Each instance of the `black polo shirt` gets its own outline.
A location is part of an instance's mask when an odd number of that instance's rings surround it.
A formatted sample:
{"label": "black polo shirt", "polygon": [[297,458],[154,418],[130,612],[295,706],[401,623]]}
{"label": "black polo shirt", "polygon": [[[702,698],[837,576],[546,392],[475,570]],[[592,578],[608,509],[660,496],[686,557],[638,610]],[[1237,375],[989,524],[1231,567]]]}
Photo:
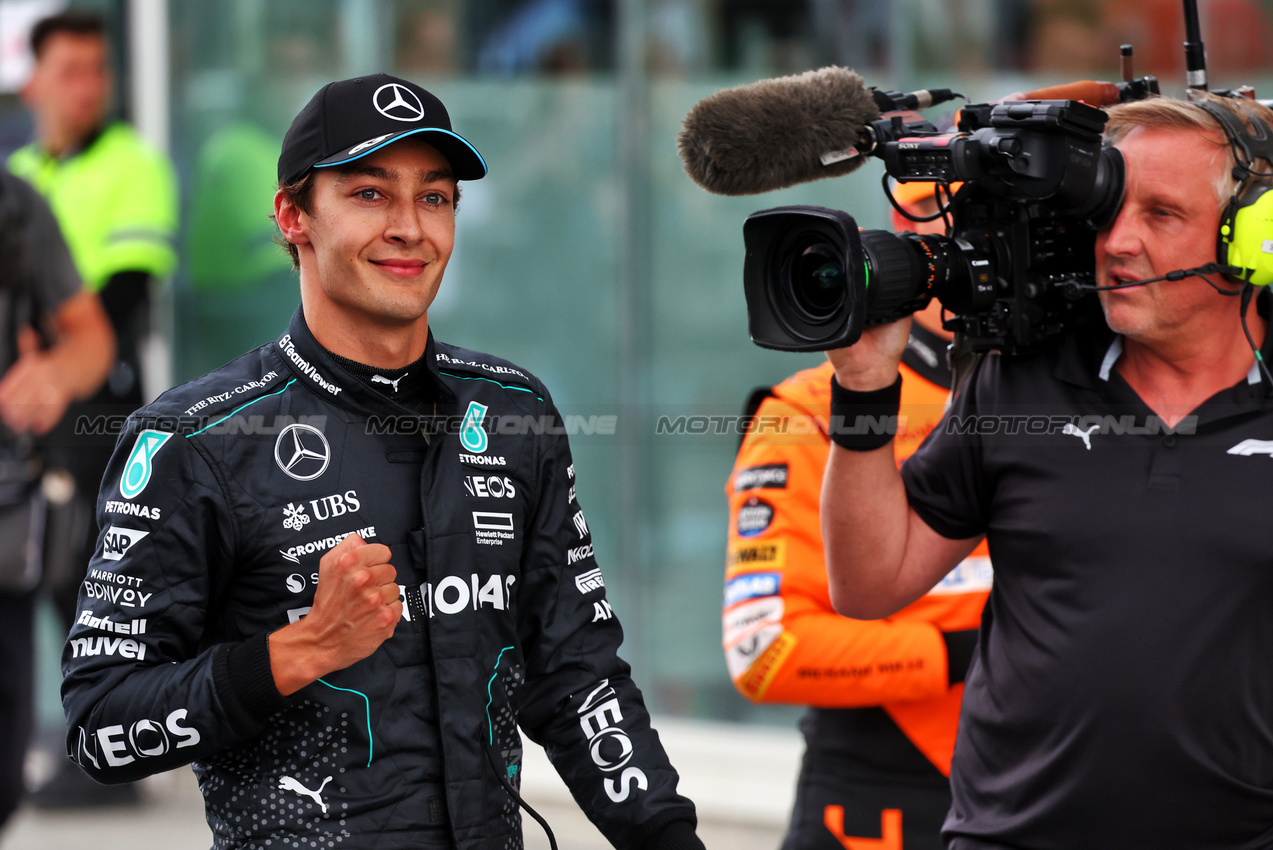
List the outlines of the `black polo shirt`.
{"label": "black polo shirt", "polygon": [[[996,575],[966,687],[952,773],[953,807],[943,834],[974,839],[954,847],[1075,848],[1265,848],[1273,846],[1273,428],[1273,403],[1257,371],[1208,399],[1174,430],[1166,428],[1113,368],[1122,342],[1104,327],[1071,336],[1051,352],[1017,358],[985,357],[939,427],[902,469],[911,505],[932,529],[951,539],[987,534]],[[1263,356],[1273,359],[1270,332]]]}

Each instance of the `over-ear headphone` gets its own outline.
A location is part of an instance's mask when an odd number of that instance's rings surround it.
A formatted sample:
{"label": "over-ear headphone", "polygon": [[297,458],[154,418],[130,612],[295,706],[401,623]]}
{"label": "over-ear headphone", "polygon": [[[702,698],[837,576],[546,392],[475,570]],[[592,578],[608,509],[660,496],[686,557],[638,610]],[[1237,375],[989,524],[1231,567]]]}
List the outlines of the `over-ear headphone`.
{"label": "over-ear headphone", "polygon": [[1196,103],[1221,125],[1233,151],[1236,162],[1233,172],[1237,184],[1230,200],[1222,213],[1217,238],[1217,258],[1220,265],[1229,267],[1231,276],[1260,287],[1273,283],[1273,191],[1273,184],[1266,181],[1254,181],[1255,177],[1273,177],[1273,173],[1256,172],[1251,167],[1257,157],[1273,163],[1273,131],[1259,118],[1252,114],[1246,115],[1255,134],[1250,133],[1240,118],[1214,103]]}

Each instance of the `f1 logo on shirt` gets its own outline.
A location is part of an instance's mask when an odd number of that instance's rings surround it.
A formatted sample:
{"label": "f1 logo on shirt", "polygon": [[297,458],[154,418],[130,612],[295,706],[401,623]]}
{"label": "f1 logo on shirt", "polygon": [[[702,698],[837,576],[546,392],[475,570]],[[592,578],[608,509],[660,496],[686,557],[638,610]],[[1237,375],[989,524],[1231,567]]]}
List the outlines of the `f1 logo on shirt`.
{"label": "f1 logo on shirt", "polygon": [[148,429],[141,431],[127,461],[119,486],[121,495],[126,499],[132,500],[142,492],[149,483],[152,473],[152,459],[173,434],[168,432]]}

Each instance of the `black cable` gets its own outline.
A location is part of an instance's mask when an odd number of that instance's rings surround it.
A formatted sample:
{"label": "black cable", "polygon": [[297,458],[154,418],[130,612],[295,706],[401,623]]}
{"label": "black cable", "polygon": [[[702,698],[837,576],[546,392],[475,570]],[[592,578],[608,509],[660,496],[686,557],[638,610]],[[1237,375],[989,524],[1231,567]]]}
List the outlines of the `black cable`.
{"label": "black cable", "polygon": [[[934,181],[934,194],[939,208],[937,212],[931,215],[924,217],[917,216],[902,207],[893,195],[892,188],[889,184],[889,176],[886,171],[882,176],[882,183],[885,195],[894,209],[904,218],[912,222],[921,223],[934,221],[940,218],[944,219],[948,231],[954,226],[950,216],[950,211],[953,204],[953,194],[949,188],[949,184],[943,181]],[[942,203],[943,194],[946,202]]]}
{"label": "black cable", "polygon": [[1228,296],[1235,296],[1240,294],[1240,290],[1225,290],[1205,276],[1209,274],[1231,274],[1233,267],[1225,266],[1215,263],[1209,263],[1196,268],[1174,270],[1164,275],[1159,277],[1105,286],[1101,286],[1082,284],[1073,284],[1080,290],[1086,292],[1112,291],[1141,286],[1156,282],[1169,281],[1176,281],[1195,276],[1200,277],[1210,286],[1220,294]]}
{"label": "black cable", "polygon": [[1264,379],[1266,388],[1266,395],[1273,394],[1273,376],[1265,362],[1259,349],[1256,345],[1250,332],[1247,321],[1247,311],[1253,299],[1255,289],[1254,285],[1246,283],[1241,292],[1242,297],[1240,311],[1241,325],[1245,336]]}
{"label": "black cable", "polygon": [[551,850],[558,850],[554,835],[546,820],[533,809],[522,797],[506,776],[506,769],[502,769],[496,760],[492,747],[487,741],[483,740],[483,749],[486,753],[489,762],[499,780],[507,792],[513,797],[517,804],[529,814],[543,829],[547,836]]}

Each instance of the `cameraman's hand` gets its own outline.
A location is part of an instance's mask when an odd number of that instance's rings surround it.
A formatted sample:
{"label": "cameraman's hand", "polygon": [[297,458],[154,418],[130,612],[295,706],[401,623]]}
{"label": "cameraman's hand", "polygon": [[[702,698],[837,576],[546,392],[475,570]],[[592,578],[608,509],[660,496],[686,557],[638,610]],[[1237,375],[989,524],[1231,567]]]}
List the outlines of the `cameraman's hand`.
{"label": "cameraman's hand", "polygon": [[891,386],[897,379],[899,365],[910,334],[912,318],[908,316],[894,323],[866,327],[857,343],[849,347],[825,352],[834,366],[837,382],[845,389],[862,392],[881,389]]}
{"label": "cameraman's hand", "polygon": [[54,357],[42,350],[38,334],[28,326],[19,329],[17,338],[18,358],[0,381],[0,420],[14,432],[42,435],[51,430],[63,416],[73,396]]}
{"label": "cameraman's hand", "polygon": [[304,618],[271,634],[269,640],[271,668],[280,694],[288,695],[333,671],[343,669],[369,656],[392,635],[402,613],[395,568],[389,563],[390,549],[382,544],[367,544],[357,534],[351,534],[321,558],[313,607]]}

